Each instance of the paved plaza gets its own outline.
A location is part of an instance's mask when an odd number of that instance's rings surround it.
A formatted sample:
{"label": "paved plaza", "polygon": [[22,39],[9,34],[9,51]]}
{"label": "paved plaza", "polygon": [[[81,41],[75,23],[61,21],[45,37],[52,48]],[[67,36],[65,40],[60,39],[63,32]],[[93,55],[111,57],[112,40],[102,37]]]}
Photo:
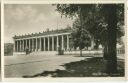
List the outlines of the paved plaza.
{"label": "paved plaza", "polygon": [[84,57],[80,57],[66,56],[50,55],[31,55],[25,56],[27,55],[18,56],[14,55],[16,56],[5,56],[5,77],[21,77],[27,75],[34,75],[40,73],[44,71],[55,71],[57,69],[64,70],[64,67],[60,65],[65,65],[63,64],[73,62],[83,60],[86,58]]}

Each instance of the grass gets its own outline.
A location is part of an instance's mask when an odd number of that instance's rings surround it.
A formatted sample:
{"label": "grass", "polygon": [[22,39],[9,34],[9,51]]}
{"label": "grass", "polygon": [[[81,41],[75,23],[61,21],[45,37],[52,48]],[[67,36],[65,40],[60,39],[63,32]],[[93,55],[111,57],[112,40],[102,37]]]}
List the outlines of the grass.
{"label": "grass", "polygon": [[22,76],[25,78],[42,77],[40,76],[47,77],[45,76],[58,77],[110,77],[108,76],[115,77],[123,77],[124,75],[124,62],[120,61],[118,61],[118,72],[115,74],[111,74],[111,75],[104,73],[105,68],[105,64],[103,58],[101,57],[95,57],[91,58],[86,59],[88,60],[83,60],[75,62],[73,62],[62,65],[63,66],[65,67],[65,70],[61,70],[57,69],[56,71],[45,71],[41,73],[31,76]]}

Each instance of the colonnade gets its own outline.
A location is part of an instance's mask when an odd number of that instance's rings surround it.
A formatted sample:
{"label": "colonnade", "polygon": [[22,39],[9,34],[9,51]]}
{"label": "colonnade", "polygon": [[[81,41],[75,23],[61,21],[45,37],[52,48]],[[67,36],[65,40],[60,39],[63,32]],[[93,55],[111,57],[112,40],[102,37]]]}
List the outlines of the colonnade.
{"label": "colonnade", "polygon": [[69,50],[70,47],[69,42],[69,38],[70,34],[62,34],[60,35],[47,36],[37,37],[23,38],[16,39],[14,40],[15,44],[14,42],[14,48],[15,52],[22,52],[26,51],[27,48],[29,51],[57,51],[59,49],[65,50]]}

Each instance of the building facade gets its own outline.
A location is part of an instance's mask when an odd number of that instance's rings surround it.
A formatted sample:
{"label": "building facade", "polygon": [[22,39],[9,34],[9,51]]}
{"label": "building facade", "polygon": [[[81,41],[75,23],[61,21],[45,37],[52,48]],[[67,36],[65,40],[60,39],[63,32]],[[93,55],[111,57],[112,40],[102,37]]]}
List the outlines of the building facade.
{"label": "building facade", "polygon": [[[31,34],[19,36],[15,36],[13,37],[14,41],[14,51],[17,52],[22,52],[26,51],[27,48],[30,51],[57,51],[59,49],[66,51],[71,50],[71,44],[70,46],[71,40],[71,29],[62,29],[60,30],[55,30],[49,31],[49,30],[45,32],[39,33],[41,32],[37,33],[33,34],[33,33]],[[93,47],[93,43],[92,42],[91,47]]]}

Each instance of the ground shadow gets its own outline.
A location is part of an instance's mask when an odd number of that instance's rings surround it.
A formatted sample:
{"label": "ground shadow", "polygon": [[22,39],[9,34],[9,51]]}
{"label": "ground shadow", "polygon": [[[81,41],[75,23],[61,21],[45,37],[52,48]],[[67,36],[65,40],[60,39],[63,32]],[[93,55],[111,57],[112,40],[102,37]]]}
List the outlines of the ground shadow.
{"label": "ground shadow", "polygon": [[104,72],[105,68],[105,64],[103,58],[99,57],[95,57],[91,58],[86,59],[88,60],[83,60],[75,62],[73,62],[62,65],[63,66],[65,67],[65,70],[61,70],[57,69],[56,71],[45,71],[41,73],[31,76],[22,76],[25,78],[42,77],[40,76],[47,77],[45,76],[56,77],[105,77],[107,76],[120,77],[124,76],[124,62],[120,61],[118,61],[118,71],[117,73],[113,75],[109,75],[105,73]]}

